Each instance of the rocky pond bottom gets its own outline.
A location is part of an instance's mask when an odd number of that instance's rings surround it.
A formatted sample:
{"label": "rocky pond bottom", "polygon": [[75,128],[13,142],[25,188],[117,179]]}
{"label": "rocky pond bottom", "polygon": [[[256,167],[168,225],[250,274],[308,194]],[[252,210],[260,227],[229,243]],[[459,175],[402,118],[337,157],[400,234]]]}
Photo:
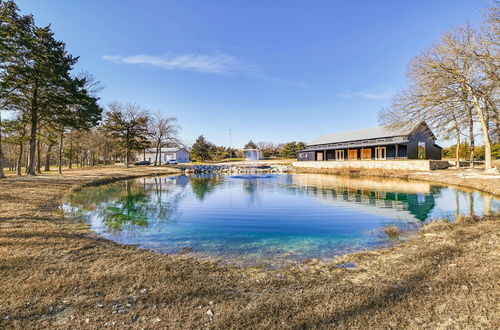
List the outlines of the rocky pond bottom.
{"label": "rocky pond bottom", "polygon": [[370,179],[308,174],[223,175],[213,174],[144,178],[88,188],[67,197],[63,205],[66,216],[90,223],[92,230],[107,238],[120,243],[132,244],[166,253],[188,253],[220,258],[227,262],[249,265],[262,264],[273,266],[313,258],[329,258],[350,252],[384,246],[392,242],[383,231],[386,226],[396,226],[403,230],[413,229],[432,218],[446,217],[452,219],[461,214],[483,215],[500,210],[500,202],[490,195],[421,182],[387,179]]}

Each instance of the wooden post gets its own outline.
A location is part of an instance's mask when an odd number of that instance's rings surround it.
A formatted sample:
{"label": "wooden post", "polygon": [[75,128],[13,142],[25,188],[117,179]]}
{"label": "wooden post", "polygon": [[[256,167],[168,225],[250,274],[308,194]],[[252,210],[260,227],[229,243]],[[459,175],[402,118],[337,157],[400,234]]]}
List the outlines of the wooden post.
{"label": "wooden post", "polygon": [[396,144],[395,147],[395,159],[398,159],[398,144]]}

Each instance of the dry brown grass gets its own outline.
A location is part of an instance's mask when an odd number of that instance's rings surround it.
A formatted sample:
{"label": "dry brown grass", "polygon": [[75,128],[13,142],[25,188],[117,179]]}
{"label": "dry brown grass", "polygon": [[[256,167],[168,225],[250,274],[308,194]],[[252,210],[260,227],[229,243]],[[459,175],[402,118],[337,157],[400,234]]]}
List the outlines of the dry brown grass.
{"label": "dry brown grass", "polygon": [[114,243],[93,235],[87,226],[63,219],[59,208],[61,197],[74,187],[126,177],[153,174],[151,169],[100,169],[73,171],[61,176],[44,176],[33,178],[9,178],[0,182],[0,328],[88,328],[99,329],[104,327],[127,328],[334,328],[480,328],[491,329],[499,326],[498,310],[500,269],[499,240],[499,220],[495,218],[475,222],[465,221],[440,228],[427,228],[408,242],[385,250],[362,252],[336,259],[336,263],[353,262],[359,267],[343,269],[331,263],[315,260],[285,269],[240,268],[222,265],[210,260],[193,258],[188,255],[166,255]]}
{"label": "dry brown grass", "polygon": [[447,219],[436,219],[424,225],[423,231],[429,232],[431,231],[447,229],[450,225],[450,221]]}
{"label": "dry brown grass", "polygon": [[396,226],[386,226],[383,231],[387,236],[391,238],[395,238],[399,237],[402,233],[401,229]]}

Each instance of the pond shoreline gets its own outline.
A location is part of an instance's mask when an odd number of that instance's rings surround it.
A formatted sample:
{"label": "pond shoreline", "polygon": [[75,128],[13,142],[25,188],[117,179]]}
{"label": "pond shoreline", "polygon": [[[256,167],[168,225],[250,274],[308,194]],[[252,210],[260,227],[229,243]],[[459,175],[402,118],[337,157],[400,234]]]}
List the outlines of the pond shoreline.
{"label": "pond shoreline", "polygon": [[404,327],[446,326],[459,327],[468,326],[491,327],[495,324],[493,295],[499,296],[495,286],[498,271],[492,266],[498,258],[495,251],[498,243],[498,218],[475,222],[467,222],[426,229],[406,243],[387,249],[355,253],[337,259],[337,263],[355,262],[357,268],[340,269],[333,264],[315,260],[284,270],[232,267],[183,255],[163,255],[134,247],[117,244],[91,233],[87,226],[63,219],[59,207],[61,198],[69,192],[87,186],[144,176],[177,174],[169,169],[143,169],[95,168],[91,170],[69,171],[62,176],[53,175],[34,177],[9,178],[0,182],[0,274],[3,280],[0,286],[4,298],[0,305],[0,326],[19,328],[24,327],[96,327],[116,324],[138,327],[225,327],[236,324],[240,327],[328,327],[334,323],[341,327],[397,326]]}
{"label": "pond shoreline", "polygon": [[418,171],[398,171],[378,170],[356,169],[339,169],[305,168],[292,168],[291,173],[339,175],[362,177],[374,177],[393,178],[431,182],[453,186],[473,189],[489,193],[496,196],[500,196],[500,174],[486,174],[482,169],[455,169],[451,168],[444,170],[428,171],[424,172]]}
{"label": "pond shoreline", "polygon": [[88,223],[92,231],[115,242],[134,245],[168,254],[187,253],[191,256],[222,260],[228,264],[244,266],[268,266],[272,268],[281,268],[313,258],[328,260],[335,256],[387,247],[393,240],[384,230],[391,226],[402,234],[421,227],[424,221],[445,217],[452,219],[458,214],[470,214],[469,207],[477,216],[488,215],[500,209],[500,202],[487,193],[462,190],[423,181],[388,178],[309,174],[260,174],[234,175],[216,172],[165,177],[147,177],[102,185],[69,195],[63,203],[65,215],[69,218]]}

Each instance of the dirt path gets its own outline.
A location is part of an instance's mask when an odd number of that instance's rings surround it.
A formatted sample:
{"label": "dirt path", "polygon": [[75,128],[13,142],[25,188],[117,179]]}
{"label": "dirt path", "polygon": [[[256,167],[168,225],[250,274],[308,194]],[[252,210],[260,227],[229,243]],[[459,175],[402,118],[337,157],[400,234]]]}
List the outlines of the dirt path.
{"label": "dirt path", "polygon": [[69,172],[62,176],[53,175],[30,178],[9,178],[0,182],[0,328],[130,328],[329,328],[494,328],[500,325],[498,315],[500,264],[500,229],[498,218],[432,226],[414,237],[408,242],[389,249],[353,254],[337,261],[355,263],[357,268],[342,268],[315,260],[286,269],[274,270],[225,266],[209,260],[192,258],[184,255],[164,255],[129,246],[119,245],[93,235],[85,225],[63,219],[59,208],[61,198],[76,186],[143,175],[166,174],[169,170],[96,168]]}

